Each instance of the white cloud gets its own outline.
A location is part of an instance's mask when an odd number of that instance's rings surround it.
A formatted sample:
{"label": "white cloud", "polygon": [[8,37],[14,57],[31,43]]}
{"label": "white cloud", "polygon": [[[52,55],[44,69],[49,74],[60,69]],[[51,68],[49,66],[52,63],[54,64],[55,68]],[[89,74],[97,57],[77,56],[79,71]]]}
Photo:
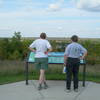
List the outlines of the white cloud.
{"label": "white cloud", "polygon": [[100,27],[96,27],[96,30],[99,31],[100,31]]}
{"label": "white cloud", "polygon": [[65,8],[61,10],[53,13],[51,12],[47,12],[46,10],[42,9],[35,9],[34,11],[34,8],[31,12],[27,10],[23,9],[22,8],[19,12],[19,10],[10,12],[1,12],[0,15],[0,21],[3,21],[3,24],[5,21],[5,23],[10,20],[15,22],[15,20],[20,20],[18,21],[28,19],[28,20],[30,19],[34,21],[47,20],[55,20],[64,18],[64,20],[78,20],[83,18],[83,19],[87,20],[91,20],[92,18],[96,20],[100,18],[100,14],[98,13],[93,14],[92,12],[85,12],[84,10],[80,10],[73,8]]}
{"label": "white cloud", "polygon": [[77,0],[77,8],[83,9],[89,11],[95,11],[100,12],[100,0]]}
{"label": "white cloud", "polygon": [[60,6],[57,4],[51,4],[50,3],[49,8],[48,10],[52,11],[56,11],[60,10]]}
{"label": "white cloud", "polygon": [[61,26],[59,26],[58,29],[60,31],[62,31],[63,27]]}
{"label": "white cloud", "polygon": [[14,31],[11,31],[13,30],[9,27],[4,26],[6,27],[1,27],[0,30],[0,37],[11,37],[13,35]]}
{"label": "white cloud", "polygon": [[56,1],[58,2],[49,4],[48,9],[50,11],[57,11],[61,10],[62,5],[64,2],[64,0],[58,0]]}

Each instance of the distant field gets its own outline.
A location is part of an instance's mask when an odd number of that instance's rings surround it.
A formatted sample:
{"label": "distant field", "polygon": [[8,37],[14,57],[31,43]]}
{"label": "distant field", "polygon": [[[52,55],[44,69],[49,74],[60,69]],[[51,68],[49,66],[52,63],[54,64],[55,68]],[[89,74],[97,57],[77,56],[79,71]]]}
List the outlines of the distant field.
{"label": "distant field", "polygon": [[[48,40],[70,40],[70,38],[64,37],[47,37]],[[88,40],[99,41],[100,39],[100,38],[78,38],[81,40]],[[40,38],[38,37],[22,37],[22,41],[24,39],[34,40]],[[6,38],[11,39],[7,37],[0,37],[0,39],[2,39]]]}
{"label": "distant field", "polygon": [[[48,40],[70,40],[70,38],[64,37],[47,37]],[[79,40],[89,40],[96,41],[100,41],[100,38],[79,38]],[[22,41],[24,39],[34,40],[40,38],[38,37],[22,37]],[[2,39],[6,38],[11,39],[7,37],[1,37],[0,39]]]}
{"label": "distant field", "polygon": [[[70,40],[70,38],[62,37],[47,37],[48,40]],[[100,39],[100,38],[78,38],[81,40],[88,40],[99,41]],[[40,37],[22,37],[22,39],[31,39],[29,40],[34,39],[38,39]]]}

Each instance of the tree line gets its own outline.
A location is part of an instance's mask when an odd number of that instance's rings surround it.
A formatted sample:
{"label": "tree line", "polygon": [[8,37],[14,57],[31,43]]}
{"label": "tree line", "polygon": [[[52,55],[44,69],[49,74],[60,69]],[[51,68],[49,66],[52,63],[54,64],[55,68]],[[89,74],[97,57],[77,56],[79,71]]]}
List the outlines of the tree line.
{"label": "tree line", "polygon": [[[0,60],[24,60],[28,53],[29,52],[28,47],[32,42],[33,40],[34,42],[34,39],[22,38],[21,34],[20,32],[16,32],[13,34],[15,35],[10,38],[0,38]],[[88,53],[87,59],[86,57],[88,63],[93,65],[94,64],[100,64],[100,41],[95,41],[91,39],[92,40],[86,39],[84,40],[80,40],[79,43],[81,43],[86,49],[87,47]],[[64,52],[66,45],[70,43],[70,40],[66,40],[68,39],[64,40],[50,40],[50,42],[53,48],[53,51],[58,52]]]}

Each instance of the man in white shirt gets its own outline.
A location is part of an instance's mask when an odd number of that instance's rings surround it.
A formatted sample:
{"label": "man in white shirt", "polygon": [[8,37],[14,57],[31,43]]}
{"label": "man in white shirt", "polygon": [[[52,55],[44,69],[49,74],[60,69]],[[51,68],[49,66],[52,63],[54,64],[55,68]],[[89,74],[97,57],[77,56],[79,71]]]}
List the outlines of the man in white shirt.
{"label": "man in white shirt", "polygon": [[39,85],[38,90],[41,90],[42,88],[42,83],[44,83],[44,88],[46,89],[48,87],[46,83],[45,74],[45,70],[49,69],[48,68],[48,52],[52,51],[52,48],[48,40],[46,40],[46,34],[45,33],[41,33],[40,35],[40,39],[38,39],[34,41],[33,42],[29,47],[29,48],[31,51],[36,53],[35,56],[35,64],[36,68],[40,70]]}

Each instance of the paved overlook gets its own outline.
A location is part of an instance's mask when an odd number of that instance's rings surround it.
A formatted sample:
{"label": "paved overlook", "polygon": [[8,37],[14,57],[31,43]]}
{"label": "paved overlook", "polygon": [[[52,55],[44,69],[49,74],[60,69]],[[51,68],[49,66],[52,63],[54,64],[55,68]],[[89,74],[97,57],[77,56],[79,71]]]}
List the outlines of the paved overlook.
{"label": "paved overlook", "polygon": [[38,81],[36,80],[29,80],[29,85],[25,85],[25,81],[13,83],[10,84],[0,85],[0,100],[100,100],[100,84],[95,83],[91,82],[86,82],[86,87],[82,87],[82,82],[79,83],[79,90],[78,92],[74,92],[73,89],[73,87],[70,93],[67,93],[65,90],[65,81],[47,81],[47,82],[49,86],[49,88],[48,89],[44,89],[40,91],[37,90],[38,85]]}

